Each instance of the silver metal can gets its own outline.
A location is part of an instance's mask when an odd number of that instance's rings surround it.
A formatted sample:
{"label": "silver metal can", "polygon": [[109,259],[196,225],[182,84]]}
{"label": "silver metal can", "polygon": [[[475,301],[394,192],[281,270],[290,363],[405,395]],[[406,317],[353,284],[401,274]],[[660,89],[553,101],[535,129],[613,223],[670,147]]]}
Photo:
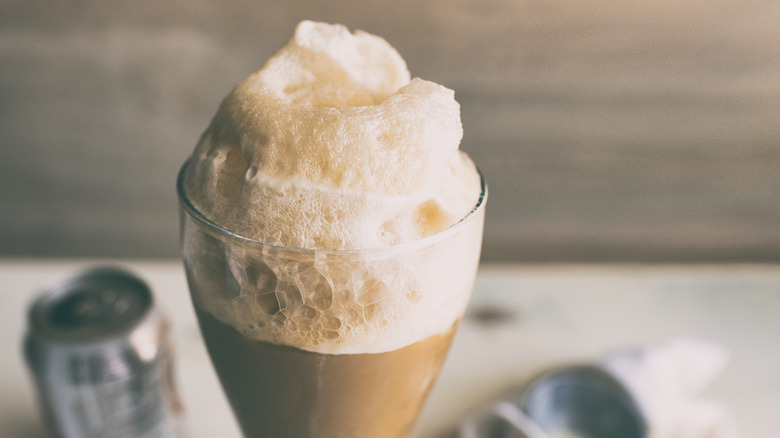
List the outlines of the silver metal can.
{"label": "silver metal can", "polygon": [[83,272],[44,294],[33,303],[28,316],[28,330],[24,344],[25,356],[37,387],[39,403],[50,437],[61,438],[172,438],[181,436],[180,425],[181,404],[174,386],[169,322],[156,307],[149,287],[139,278],[123,270],[112,268],[99,268]]}

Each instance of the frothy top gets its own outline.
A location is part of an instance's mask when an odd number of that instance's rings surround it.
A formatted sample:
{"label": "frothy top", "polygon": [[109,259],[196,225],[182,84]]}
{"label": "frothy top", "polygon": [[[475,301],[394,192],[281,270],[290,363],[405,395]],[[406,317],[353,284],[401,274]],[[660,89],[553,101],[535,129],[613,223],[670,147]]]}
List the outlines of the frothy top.
{"label": "frothy top", "polygon": [[451,90],[423,79],[412,79],[402,58],[385,40],[361,31],[351,34],[344,26],[305,21],[299,24],[291,41],[224,99],[218,112],[196,148],[183,176],[185,196],[200,214],[232,233],[281,247],[209,246],[207,235],[190,235],[185,241],[203,237],[203,242],[188,242],[184,251],[196,304],[251,338],[326,353],[387,352],[451,329],[464,310],[471,290],[481,242],[482,211],[452,237],[424,245],[420,249],[388,258],[381,251],[349,252],[339,255],[300,252],[294,248],[325,250],[381,249],[411,242],[448,228],[466,216],[476,206],[482,190],[479,174],[468,157],[457,150],[462,136],[459,107]]}
{"label": "frothy top", "polygon": [[236,87],[227,97],[194,152],[185,183],[189,199],[208,218],[233,232],[268,243],[315,249],[352,249],[382,247],[414,240],[443,229],[458,221],[473,207],[479,195],[479,177],[471,161],[457,150],[462,136],[459,107],[451,90],[423,79],[411,79],[405,63],[396,50],[381,38],[361,31],[352,34],[343,26],[305,21],[299,24],[291,41],[270,58],[264,67]]}

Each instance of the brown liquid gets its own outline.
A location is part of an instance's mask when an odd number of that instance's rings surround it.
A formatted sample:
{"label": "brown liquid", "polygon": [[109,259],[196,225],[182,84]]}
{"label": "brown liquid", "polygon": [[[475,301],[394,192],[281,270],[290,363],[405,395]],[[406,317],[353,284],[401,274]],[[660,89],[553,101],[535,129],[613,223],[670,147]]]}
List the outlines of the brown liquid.
{"label": "brown liquid", "polygon": [[222,323],[196,307],[202,332],[212,360],[245,436],[251,438],[400,438],[408,436],[442,365],[456,328],[394,351],[370,354],[320,354],[248,339],[232,327]]}

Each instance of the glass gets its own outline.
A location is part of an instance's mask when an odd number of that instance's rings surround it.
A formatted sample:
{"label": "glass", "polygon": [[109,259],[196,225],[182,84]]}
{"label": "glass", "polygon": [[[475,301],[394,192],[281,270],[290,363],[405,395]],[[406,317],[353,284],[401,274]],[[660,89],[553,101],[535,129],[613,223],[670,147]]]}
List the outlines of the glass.
{"label": "glass", "polygon": [[182,253],[193,304],[209,354],[244,435],[253,438],[308,437],[348,437],[403,438],[409,434],[442,365],[472,289],[480,253],[487,188],[480,174],[482,194],[472,211],[450,228],[413,242],[386,248],[358,250],[316,250],[269,245],[231,232],[210,221],[190,203],[183,182],[187,163],[183,165],[177,183],[180,207]]}

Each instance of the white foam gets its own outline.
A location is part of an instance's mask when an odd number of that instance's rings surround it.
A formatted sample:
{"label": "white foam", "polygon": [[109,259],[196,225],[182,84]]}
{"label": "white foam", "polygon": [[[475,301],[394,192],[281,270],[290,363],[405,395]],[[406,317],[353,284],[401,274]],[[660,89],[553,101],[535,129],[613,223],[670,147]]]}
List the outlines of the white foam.
{"label": "white foam", "polygon": [[[469,158],[457,150],[462,136],[459,107],[451,90],[423,79],[411,79],[404,60],[384,39],[362,32],[351,33],[343,26],[305,21],[298,25],[294,38],[274,55],[262,69],[237,86],[225,100],[195,150],[185,175],[186,192],[193,205],[209,219],[229,231],[270,244],[313,249],[335,250],[391,247],[420,239],[452,226],[473,208],[480,194],[479,176]],[[300,259],[286,267],[263,254],[234,250],[227,256],[240,291],[229,299],[208,291],[195,295],[209,312],[254,338],[320,351],[349,352],[395,348],[449,329],[462,313],[471,288],[477,260],[470,254],[464,256],[460,250],[479,251],[480,230],[461,233],[468,237],[455,238],[464,248],[451,247],[448,254],[432,249],[434,260],[419,260],[417,255],[404,256],[429,270],[423,273],[406,261],[389,263],[352,260],[356,264],[346,276],[339,264]],[[314,290],[333,295],[327,309],[309,306],[304,298]],[[247,269],[273,272],[273,285],[246,282]],[[372,285],[382,302],[361,304],[362,289]],[[371,306],[372,318],[356,315],[358,304],[363,313]],[[340,322],[335,335],[326,326]]]}

